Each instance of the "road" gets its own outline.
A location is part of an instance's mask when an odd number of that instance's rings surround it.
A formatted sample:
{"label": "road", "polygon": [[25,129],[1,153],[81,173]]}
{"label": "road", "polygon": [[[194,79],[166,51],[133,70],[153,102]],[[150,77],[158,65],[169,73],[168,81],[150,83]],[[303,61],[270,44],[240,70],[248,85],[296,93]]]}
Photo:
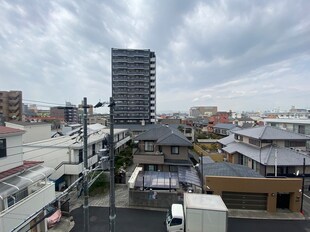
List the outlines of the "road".
{"label": "road", "polygon": [[[117,208],[116,227],[116,232],[126,232],[130,231],[137,232],[164,232],[165,230],[163,223],[166,213],[162,211],[155,211],[135,209]],[[285,232],[310,232],[310,220],[291,221],[279,220],[264,220],[242,219],[229,218],[228,232],[245,232],[249,231],[254,232]],[[102,232],[109,231],[109,216],[108,207],[90,207],[90,232]],[[79,207],[71,212],[75,222],[75,225],[72,232],[78,232],[83,231],[83,208]]]}

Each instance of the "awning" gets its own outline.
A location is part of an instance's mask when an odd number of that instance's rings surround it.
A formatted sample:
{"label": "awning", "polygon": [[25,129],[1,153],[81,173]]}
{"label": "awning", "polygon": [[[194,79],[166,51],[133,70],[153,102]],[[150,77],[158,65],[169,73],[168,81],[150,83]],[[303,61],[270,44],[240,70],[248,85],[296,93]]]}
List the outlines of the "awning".
{"label": "awning", "polygon": [[180,182],[192,184],[197,186],[201,186],[201,182],[197,172],[194,168],[190,167],[183,167],[179,166],[178,169],[178,177]]}
{"label": "awning", "polygon": [[150,171],[147,171],[143,172],[139,172],[135,183],[135,187],[140,187],[156,189],[178,189],[179,185],[177,173],[171,172],[164,172]]}
{"label": "awning", "polygon": [[4,180],[0,182],[0,198],[3,199],[23,189],[40,180],[42,180],[46,178],[54,172],[54,169],[52,168],[47,167],[39,165],[31,169],[26,170],[22,173],[12,177]]}

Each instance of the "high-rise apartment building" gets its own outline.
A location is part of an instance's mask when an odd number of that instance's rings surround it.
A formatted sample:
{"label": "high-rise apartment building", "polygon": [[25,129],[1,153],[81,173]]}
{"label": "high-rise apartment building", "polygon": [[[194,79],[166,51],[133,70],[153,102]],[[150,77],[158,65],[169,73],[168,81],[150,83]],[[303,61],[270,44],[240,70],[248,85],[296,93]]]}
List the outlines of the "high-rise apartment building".
{"label": "high-rise apartment building", "polygon": [[51,107],[50,110],[50,115],[51,117],[55,117],[62,121],[63,120],[67,123],[77,123],[78,121],[78,109],[74,104],[73,106],[70,102],[66,102],[66,106],[64,107],[59,106],[57,107]]}
{"label": "high-rise apartment building", "polygon": [[114,119],[116,124],[139,124],[144,123],[148,124],[155,123],[156,103],[156,59],[155,52],[151,51],[148,49],[120,49],[112,48],[111,56],[112,68],[112,95],[116,103],[114,111]]}
{"label": "high-rise apartment building", "polygon": [[22,105],[22,91],[0,91],[0,113],[5,121],[16,120],[17,120],[21,121],[22,119],[23,106]]}

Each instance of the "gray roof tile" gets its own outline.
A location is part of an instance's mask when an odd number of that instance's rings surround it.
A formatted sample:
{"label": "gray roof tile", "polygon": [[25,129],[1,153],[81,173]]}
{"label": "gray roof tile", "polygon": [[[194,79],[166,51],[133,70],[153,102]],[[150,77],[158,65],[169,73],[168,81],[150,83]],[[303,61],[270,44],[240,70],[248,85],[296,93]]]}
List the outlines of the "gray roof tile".
{"label": "gray roof tile", "polygon": [[310,137],[300,134],[280,129],[275,127],[267,126],[263,126],[261,127],[257,127],[245,129],[238,131],[234,133],[237,134],[253,138],[267,140],[310,140]]}

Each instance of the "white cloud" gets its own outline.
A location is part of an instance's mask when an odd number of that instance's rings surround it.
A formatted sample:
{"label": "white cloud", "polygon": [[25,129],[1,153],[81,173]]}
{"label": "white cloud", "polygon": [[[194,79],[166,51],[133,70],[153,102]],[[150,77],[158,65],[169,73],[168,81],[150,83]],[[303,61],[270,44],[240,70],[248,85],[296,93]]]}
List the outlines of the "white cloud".
{"label": "white cloud", "polygon": [[174,110],[188,110],[193,104],[206,105],[218,105],[219,109],[245,110],[275,108],[273,107],[289,108],[292,104],[301,107],[309,107],[310,90],[309,67],[310,56],[310,4],[308,0],[288,1],[256,1],[252,2],[238,1],[154,1],[98,1],[87,2],[79,1],[66,1],[38,2],[31,4],[22,2],[18,3],[9,0],[0,2],[0,81],[2,90],[21,89],[25,99],[29,99],[61,103],[68,101],[78,104],[84,96],[88,96],[90,102],[107,99],[111,96],[110,52],[112,47],[131,48],[149,48],[155,51],[157,56],[157,111]]}

